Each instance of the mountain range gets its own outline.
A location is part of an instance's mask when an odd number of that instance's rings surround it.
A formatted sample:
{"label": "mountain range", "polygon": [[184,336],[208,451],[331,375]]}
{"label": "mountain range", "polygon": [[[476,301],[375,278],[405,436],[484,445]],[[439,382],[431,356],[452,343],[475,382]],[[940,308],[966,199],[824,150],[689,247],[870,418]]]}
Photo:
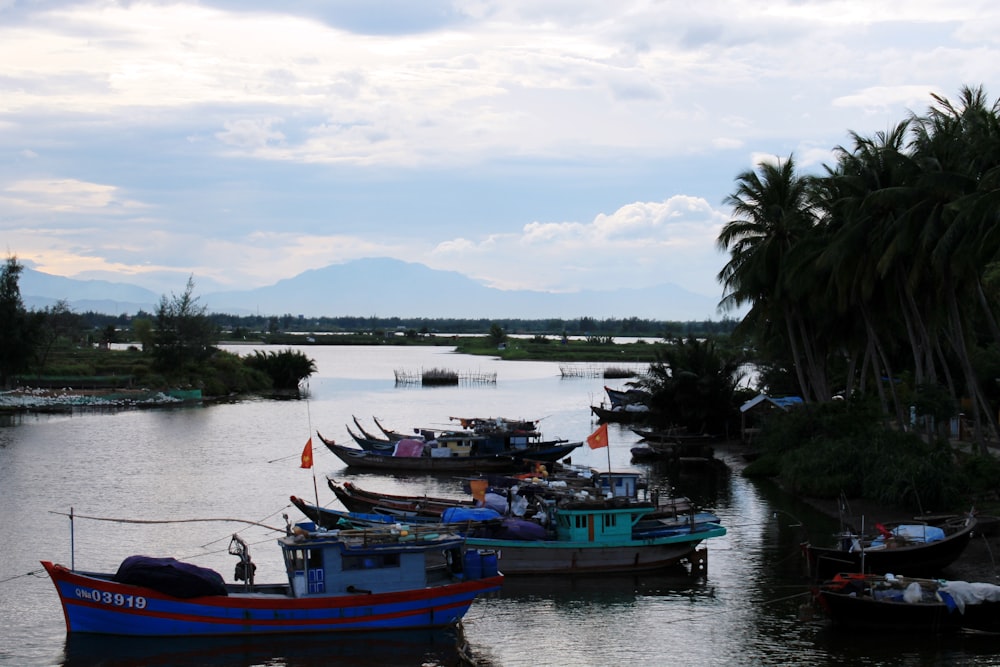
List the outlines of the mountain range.
{"label": "mountain range", "polygon": [[[424,265],[387,258],[367,258],[310,270],[268,286],[251,289],[200,294],[195,280],[195,297],[212,313],[275,315],[388,317],[461,318],[572,319],[582,317],[627,319],[631,317],[670,321],[696,321],[721,319],[716,310],[717,299],[694,293],[669,283],[652,287],[565,293],[490,288],[457,272],[434,270]],[[154,313],[163,295],[132,284],[98,280],[77,280],[43,273],[26,267],[21,273],[19,283],[22,298],[27,308],[42,309],[64,299],[75,312],[91,311],[108,314],[134,314],[140,310]]]}

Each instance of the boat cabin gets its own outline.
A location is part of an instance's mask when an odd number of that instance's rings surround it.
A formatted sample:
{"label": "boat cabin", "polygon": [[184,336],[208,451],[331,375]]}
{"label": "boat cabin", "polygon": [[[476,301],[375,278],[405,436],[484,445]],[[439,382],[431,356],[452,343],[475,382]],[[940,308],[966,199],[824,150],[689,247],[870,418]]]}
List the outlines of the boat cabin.
{"label": "boat cabin", "polygon": [[431,442],[431,457],[466,457],[483,453],[482,446],[486,441],[484,437],[461,432],[445,432],[438,435],[436,439]]}
{"label": "boat cabin", "polygon": [[637,498],[640,485],[641,477],[640,473],[626,472],[597,472],[594,476],[594,483],[605,496],[610,492],[612,497]]}
{"label": "boat cabin", "polygon": [[650,512],[650,507],[634,507],[598,508],[589,506],[580,508],[570,507],[561,507],[554,510],[552,520],[559,541],[583,542],[611,542],[632,539],[633,526],[644,516]]}
{"label": "boat cabin", "polygon": [[456,575],[461,571],[464,539],[457,535],[429,533],[416,537],[406,529],[344,530],[325,531],[310,523],[297,524],[292,534],[279,538],[290,586],[295,597],[334,595],[364,592],[381,593],[420,589]]}

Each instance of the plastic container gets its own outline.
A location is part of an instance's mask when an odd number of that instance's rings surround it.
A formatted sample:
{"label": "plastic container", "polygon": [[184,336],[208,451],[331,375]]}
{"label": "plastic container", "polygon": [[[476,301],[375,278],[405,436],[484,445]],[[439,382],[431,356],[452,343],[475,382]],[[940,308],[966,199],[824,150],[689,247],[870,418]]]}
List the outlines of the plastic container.
{"label": "plastic container", "polygon": [[498,576],[499,572],[498,567],[498,559],[496,551],[486,551],[481,553],[481,566],[482,576],[485,578]]}
{"label": "plastic container", "polygon": [[482,564],[482,559],[478,551],[474,550],[468,550],[465,554],[463,563],[466,580],[476,580],[481,579],[483,575]]}

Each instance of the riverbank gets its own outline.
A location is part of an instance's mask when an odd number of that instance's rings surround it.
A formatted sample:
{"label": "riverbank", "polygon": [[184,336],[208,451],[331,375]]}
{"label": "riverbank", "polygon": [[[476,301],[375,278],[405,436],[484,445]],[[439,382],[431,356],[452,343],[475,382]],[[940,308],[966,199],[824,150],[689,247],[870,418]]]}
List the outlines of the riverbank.
{"label": "riverbank", "polygon": [[176,391],[155,391],[143,389],[78,389],[66,388],[57,390],[34,388],[20,388],[13,390],[0,392],[0,413],[47,412],[63,412],[81,408],[128,408],[157,407],[183,404],[201,400],[201,394],[192,390]]}
{"label": "riverbank", "polygon": [[[985,535],[981,531],[975,533],[965,551],[958,560],[942,572],[942,578],[974,582],[1000,583],[1000,533]],[[848,499],[848,510],[852,518],[865,517],[868,522],[875,523],[907,522],[915,520],[914,514],[898,508],[863,499]],[[741,474],[748,463],[743,455],[747,450],[746,445],[738,441],[729,441],[715,446],[717,456],[736,474]],[[830,517],[838,519],[842,516],[839,499],[800,497],[800,499]],[[971,509],[955,510],[956,514]]]}

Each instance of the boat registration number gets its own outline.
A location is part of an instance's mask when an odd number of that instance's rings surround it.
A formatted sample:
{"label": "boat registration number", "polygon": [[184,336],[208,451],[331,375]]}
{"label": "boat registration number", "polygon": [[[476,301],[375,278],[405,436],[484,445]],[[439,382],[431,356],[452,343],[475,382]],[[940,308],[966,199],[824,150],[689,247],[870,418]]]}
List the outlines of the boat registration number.
{"label": "boat registration number", "polygon": [[146,607],[147,601],[145,597],[141,596],[128,595],[121,593],[113,593],[96,589],[82,588],[75,588],[75,595],[81,599],[91,600],[98,603],[120,607],[142,609]]}

